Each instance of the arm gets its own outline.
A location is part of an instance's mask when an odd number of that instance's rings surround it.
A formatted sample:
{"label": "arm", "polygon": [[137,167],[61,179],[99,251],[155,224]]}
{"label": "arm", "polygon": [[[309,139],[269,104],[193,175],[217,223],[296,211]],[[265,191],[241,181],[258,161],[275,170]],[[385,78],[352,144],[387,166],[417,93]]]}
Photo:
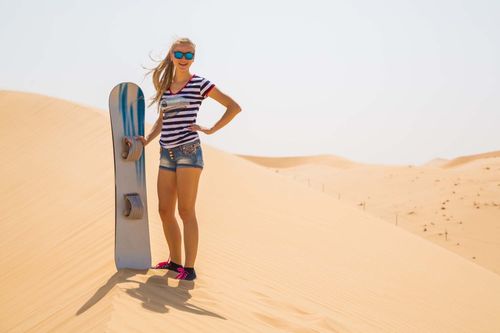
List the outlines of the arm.
{"label": "arm", "polygon": [[146,145],[150,142],[161,132],[162,124],[163,113],[161,111],[158,118],[152,128],[150,132],[145,138],[146,141],[145,141],[144,145]]}
{"label": "arm", "polygon": [[207,95],[220,103],[227,108],[225,113],[217,123],[209,129],[210,133],[213,133],[224,127],[226,125],[242,110],[240,106],[230,97],[222,92],[215,86],[214,86]]}

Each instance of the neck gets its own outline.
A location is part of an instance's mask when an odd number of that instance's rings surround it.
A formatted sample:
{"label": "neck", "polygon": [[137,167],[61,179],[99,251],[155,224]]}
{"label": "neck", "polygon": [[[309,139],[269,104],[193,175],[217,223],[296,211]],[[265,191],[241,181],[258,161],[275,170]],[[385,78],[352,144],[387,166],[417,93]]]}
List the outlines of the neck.
{"label": "neck", "polygon": [[180,82],[189,80],[189,78],[193,75],[188,71],[177,71],[176,69],[173,79],[174,82]]}

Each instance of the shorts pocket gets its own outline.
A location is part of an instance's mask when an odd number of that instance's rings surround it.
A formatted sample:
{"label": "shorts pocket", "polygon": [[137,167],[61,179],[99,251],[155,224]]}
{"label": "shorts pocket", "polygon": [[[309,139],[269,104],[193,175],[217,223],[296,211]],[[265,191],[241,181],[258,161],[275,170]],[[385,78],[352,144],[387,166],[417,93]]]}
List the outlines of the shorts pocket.
{"label": "shorts pocket", "polygon": [[197,142],[193,143],[189,143],[184,145],[179,146],[180,151],[186,156],[192,156],[196,154],[197,150],[200,146],[201,145]]}

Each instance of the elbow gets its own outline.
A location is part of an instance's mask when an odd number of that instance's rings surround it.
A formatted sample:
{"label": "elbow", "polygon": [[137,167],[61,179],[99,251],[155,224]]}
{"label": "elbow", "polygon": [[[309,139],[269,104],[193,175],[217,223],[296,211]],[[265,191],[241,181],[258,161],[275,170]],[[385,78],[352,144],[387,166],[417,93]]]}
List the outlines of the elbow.
{"label": "elbow", "polygon": [[231,108],[235,113],[238,113],[242,111],[242,109],[239,104],[235,103],[234,103]]}

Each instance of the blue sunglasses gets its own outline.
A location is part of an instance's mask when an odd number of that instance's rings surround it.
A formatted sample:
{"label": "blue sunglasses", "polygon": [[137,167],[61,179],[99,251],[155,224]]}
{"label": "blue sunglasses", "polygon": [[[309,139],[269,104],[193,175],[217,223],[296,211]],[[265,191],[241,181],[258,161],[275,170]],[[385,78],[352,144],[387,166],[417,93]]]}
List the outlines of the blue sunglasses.
{"label": "blue sunglasses", "polygon": [[184,52],[186,53],[179,51],[175,51],[174,54],[175,58],[178,59],[182,59],[183,57],[183,56],[188,60],[192,60],[194,57],[194,53],[190,52]]}

